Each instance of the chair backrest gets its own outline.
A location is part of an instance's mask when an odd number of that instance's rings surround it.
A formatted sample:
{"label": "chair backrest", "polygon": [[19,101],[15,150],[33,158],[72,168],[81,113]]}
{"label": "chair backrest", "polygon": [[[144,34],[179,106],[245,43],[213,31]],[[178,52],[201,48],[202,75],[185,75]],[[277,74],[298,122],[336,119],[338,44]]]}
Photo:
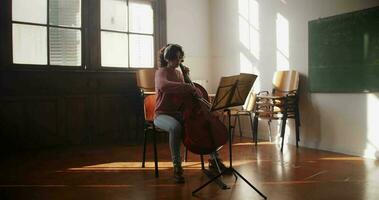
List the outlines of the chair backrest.
{"label": "chair backrest", "polygon": [[154,121],[155,110],[156,102],[156,95],[149,95],[145,97],[144,102],[144,108],[145,120],[148,121]]}
{"label": "chair backrest", "polygon": [[136,72],[137,84],[138,87],[145,92],[154,92],[155,90],[155,75],[156,69],[141,69]]}
{"label": "chair backrest", "polygon": [[295,92],[298,90],[299,84],[299,74],[297,71],[293,70],[287,70],[283,71],[279,71],[275,72],[273,79],[273,95],[280,96],[284,96],[290,92]]}
{"label": "chair backrest", "polygon": [[248,97],[247,100],[246,104],[244,106],[244,110],[251,112],[254,111],[254,108],[256,100],[256,93],[252,92],[250,92]]}
{"label": "chair backrest", "polygon": [[[137,86],[144,92],[154,92],[155,90],[155,75],[156,69],[141,69],[136,72]],[[156,95],[146,95],[144,99],[144,108],[145,120],[148,121],[153,121],[154,119],[154,114],[156,99]]]}

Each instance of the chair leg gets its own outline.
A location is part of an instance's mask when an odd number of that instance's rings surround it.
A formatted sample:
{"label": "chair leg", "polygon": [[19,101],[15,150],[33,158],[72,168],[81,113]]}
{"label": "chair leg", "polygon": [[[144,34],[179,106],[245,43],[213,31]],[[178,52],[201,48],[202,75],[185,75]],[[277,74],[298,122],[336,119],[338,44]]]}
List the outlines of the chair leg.
{"label": "chair leg", "polygon": [[257,138],[258,124],[258,116],[254,116],[254,120],[253,125],[254,125],[253,138],[253,142],[254,140],[256,147],[257,145]]}
{"label": "chair leg", "polygon": [[201,167],[203,171],[205,169],[204,164],[204,156],[202,155],[200,155],[201,163]]}
{"label": "chair leg", "polygon": [[298,107],[296,107],[295,114],[295,118],[296,134],[296,145],[298,148],[298,143],[300,140],[300,129],[299,131],[300,123],[300,119]]}
{"label": "chair leg", "polygon": [[154,151],[154,155],[155,171],[155,177],[159,177],[158,169],[158,165],[157,150],[156,134],[155,126],[153,124],[153,139]]}
{"label": "chair leg", "polygon": [[299,127],[296,123],[295,127],[296,129],[296,146],[298,149],[299,145],[298,145],[300,138],[299,140],[300,135],[299,131]]}
{"label": "chair leg", "polygon": [[281,132],[282,141],[281,144],[282,142],[281,147],[281,153],[283,150],[284,142],[285,136],[284,138],[285,134],[285,130],[287,118],[285,115],[282,119]]}
{"label": "chair leg", "polygon": [[271,121],[269,118],[268,123],[268,128],[269,134],[269,138],[270,144],[272,142],[272,138],[271,127]]}
{"label": "chair leg", "polygon": [[188,151],[187,147],[185,147],[184,154],[184,162],[187,162],[188,155]]}
{"label": "chair leg", "polygon": [[298,126],[301,126],[300,121],[300,114],[299,110],[298,105],[295,107],[295,111],[296,119],[298,122]]}
{"label": "chair leg", "polygon": [[240,119],[240,115],[237,115],[238,125],[239,127],[240,137],[242,137],[241,122]]}
{"label": "chair leg", "polygon": [[255,137],[253,136],[254,130],[253,120],[251,114],[251,113],[249,114],[249,118],[251,129],[252,137]]}
{"label": "chair leg", "polygon": [[146,154],[146,150],[147,136],[147,131],[145,128],[144,132],[144,136],[143,151],[142,164],[142,168],[146,167],[145,166]]}
{"label": "chair leg", "polygon": [[237,116],[234,116],[234,120],[233,125],[231,128],[233,129],[232,140],[233,141],[234,136],[237,123]]}

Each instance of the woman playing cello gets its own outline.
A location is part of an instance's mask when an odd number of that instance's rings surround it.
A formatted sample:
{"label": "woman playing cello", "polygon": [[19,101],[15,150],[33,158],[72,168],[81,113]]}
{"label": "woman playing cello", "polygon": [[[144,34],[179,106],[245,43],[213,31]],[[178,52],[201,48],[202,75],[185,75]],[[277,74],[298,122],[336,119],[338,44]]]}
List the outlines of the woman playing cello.
{"label": "woman playing cello", "polygon": [[[156,103],[154,124],[159,128],[168,132],[169,134],[169,143],[174,170],[174,181],[177,183],[184,183],[181,154],[181,148],[183,125],[182,127],[183,116],[181,112],[181,108],[178,107],[174,97],[176,95],[190,95],[198,97],[201,96],[201,92],[191,85],[184,82],[183,74],[179,71],[177,69],[183,60],[184,52],[181,46],[176,44],[168,44],[168,45],[160,49],[158,53],[158,62],[159,68],[156,72],[155,77],[155,88],[157,96]],[[217,159],[217,162],[222,171],[227,168],[218,157],[218,153],[215,151],[209,161],[209,168],[214,170],[217,169],[216,162],[213,157]],[[185,67],[184,73],[189,73],[189,69]]]}

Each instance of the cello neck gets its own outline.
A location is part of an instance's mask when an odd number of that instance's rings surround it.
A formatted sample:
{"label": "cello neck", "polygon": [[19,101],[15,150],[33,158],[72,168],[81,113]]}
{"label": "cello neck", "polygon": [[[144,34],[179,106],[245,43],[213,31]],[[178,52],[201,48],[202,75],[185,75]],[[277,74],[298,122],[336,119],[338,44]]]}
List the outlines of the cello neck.
{"label": "cello neck", "polygon": [[184,65],[180,63],[179,65],[182,72],[185,83],[188,83],[192,85],[193,87],[194,85],[194,84],[191,80],[188,74],[188,73],[185,72],[185,70]]}
{"label": "cello neck", "polygon": [[195,85],[191,80],[187,73],[185,71],[184,65],[180,63],[179,65],[182,72],[185,83],[191,84],[194,87],[199,89],[199,86],[204,92],[202,97],[199,97],[199,100],[202,102],[209,108],[211,107],[211,103],[206,99],[208,99],[208,95],[205,89],[200,85],[199,84]]}

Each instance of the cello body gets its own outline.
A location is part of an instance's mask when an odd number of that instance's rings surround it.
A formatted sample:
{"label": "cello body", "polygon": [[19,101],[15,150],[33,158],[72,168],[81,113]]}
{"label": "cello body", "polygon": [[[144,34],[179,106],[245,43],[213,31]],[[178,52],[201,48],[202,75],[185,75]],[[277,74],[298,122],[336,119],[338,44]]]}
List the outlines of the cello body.
{"label": "cello body", "polygon": [[[184,123],[183,142],[187,149],[194,153],[202,155],[205,154],[209,154],[217,150],[225,144],[228,140],[228,132],[226,126],[221,122],[217,116],[210,112],[209,104],[205,103],[208,99],[208,94],[204,88],[201,85],[191,82],[197,89],[201,91],[202,95],[201,100],[200,98],[184,96],[182,100],[184,110],[182,110]],[[189,80],[188,75],[185,79]]]}

